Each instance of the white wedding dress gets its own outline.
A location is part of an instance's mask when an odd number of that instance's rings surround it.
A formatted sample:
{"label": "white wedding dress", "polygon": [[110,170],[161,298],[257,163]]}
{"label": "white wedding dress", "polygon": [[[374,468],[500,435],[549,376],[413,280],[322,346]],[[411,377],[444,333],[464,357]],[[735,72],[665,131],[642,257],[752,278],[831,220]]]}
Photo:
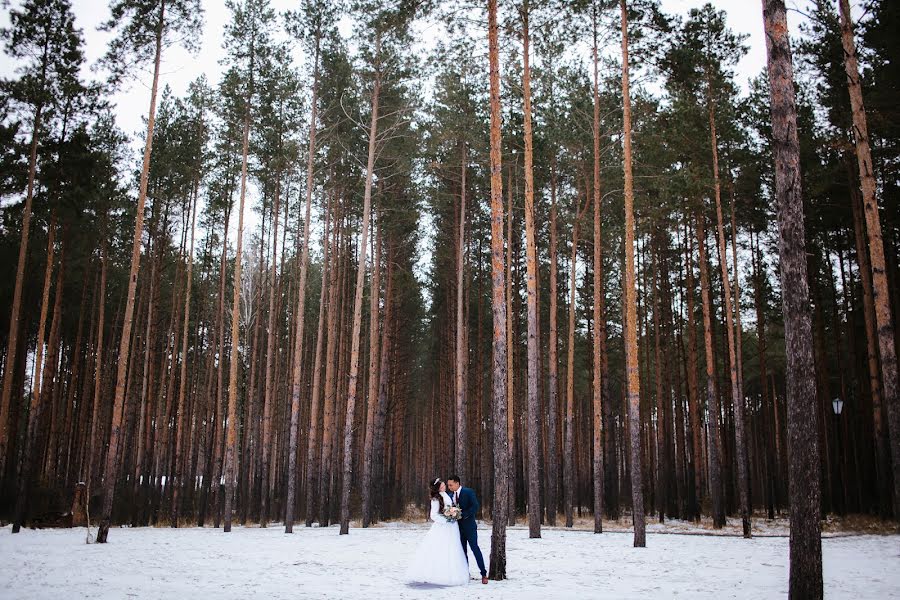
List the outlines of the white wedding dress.
{"label": "white wedding dress", "polygon": [[[431,527],[420,542],[406,571],[407,581],[418,583],[426,583],[447,586],[466,585],[469,580],[469,568],[460,540],[459,528],[456,522],[448,522],[440,512],[439,504],[436,499],[432,499],[430,513]],[[445,507],[451,505],[451,500],[445,492],[441,492]]]}

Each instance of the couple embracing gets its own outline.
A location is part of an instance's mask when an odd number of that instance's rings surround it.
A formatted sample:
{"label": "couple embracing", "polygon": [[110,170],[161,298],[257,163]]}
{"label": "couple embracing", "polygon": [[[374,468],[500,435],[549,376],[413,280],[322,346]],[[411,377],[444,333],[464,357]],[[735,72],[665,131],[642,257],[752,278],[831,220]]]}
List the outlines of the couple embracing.
{"label": "couple embracing", "polygon": [[412,582],[451,586],[468,584],[469,578],[467,544],[477,562],[483,585],[488,583],[483,556],[477,542],[477,529],[475,515],[480,505],[473,490],[461,486],[459,477],[454,475],[448,478],[446,483],[439,478],[433,480],[430,484],[431,501],[430,518],[432,525],[421,542],[407,570],[407,579]]}

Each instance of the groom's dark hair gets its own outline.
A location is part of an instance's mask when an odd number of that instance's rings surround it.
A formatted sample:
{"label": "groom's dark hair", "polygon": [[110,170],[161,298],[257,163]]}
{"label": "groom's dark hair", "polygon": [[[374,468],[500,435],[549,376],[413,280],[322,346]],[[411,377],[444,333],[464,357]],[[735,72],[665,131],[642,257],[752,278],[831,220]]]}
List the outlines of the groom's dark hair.
{"label": "groom's dark hair", "polygon": [[454,474],[448,477],[448,481],[453,481],[457,483],[460,483],[460,479],[459,476]]}

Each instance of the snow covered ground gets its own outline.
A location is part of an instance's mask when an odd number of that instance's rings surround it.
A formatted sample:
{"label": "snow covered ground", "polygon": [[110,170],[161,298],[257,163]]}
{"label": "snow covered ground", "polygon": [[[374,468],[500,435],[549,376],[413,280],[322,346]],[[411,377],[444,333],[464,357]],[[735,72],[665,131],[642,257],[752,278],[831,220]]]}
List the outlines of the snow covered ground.
{"label": "snow covered ground", "polygon": [[[0,530],[0,598],[89,598],[282,599],[441,599],[482,598],[515,600],[557,598],[716,598],[766,599],[787,597],[788,539],[784,537],[759,537],[749,540],[734,537],[649,533],[646,549],[634,549],[630,532],[593,533],[544,528],[542,540],[529,540],[526,527],[508,530],[508,581],[485,584],[472,580],[466,589],[410,585],[402,580],[405,567],[426,525],[391,524],[366,530],[352,528],[349,536],[339,536],[336,527],[307,529],[300,525],[291,536],[276,525],[265,529],[236,527],[229,535],[215,529],[124,528],[111,530],[108,545],[85,545],[85,529],[23,531],[13,537],[8,526]],[[829,536],[823,539],[825,598],[883,599],[900,597],[900,536]],[[490,530],[483,524],[478,534],[486,559],[490,549]]]}

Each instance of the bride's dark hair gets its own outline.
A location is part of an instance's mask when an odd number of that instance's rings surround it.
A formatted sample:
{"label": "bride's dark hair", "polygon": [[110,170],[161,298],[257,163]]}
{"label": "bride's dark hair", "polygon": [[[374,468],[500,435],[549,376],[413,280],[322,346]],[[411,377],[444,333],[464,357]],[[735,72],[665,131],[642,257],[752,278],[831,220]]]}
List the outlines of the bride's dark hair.
{"label": "bride's dark hair", "polygon": [[430,486],[430,493],[432,499],[437,499],[439,503],[439,509],[442,513],[444,509],[444,501],[442,495],[441,497],[440,488],[442,481],[440,478],[435,478],[437,479],[433,480]]}

